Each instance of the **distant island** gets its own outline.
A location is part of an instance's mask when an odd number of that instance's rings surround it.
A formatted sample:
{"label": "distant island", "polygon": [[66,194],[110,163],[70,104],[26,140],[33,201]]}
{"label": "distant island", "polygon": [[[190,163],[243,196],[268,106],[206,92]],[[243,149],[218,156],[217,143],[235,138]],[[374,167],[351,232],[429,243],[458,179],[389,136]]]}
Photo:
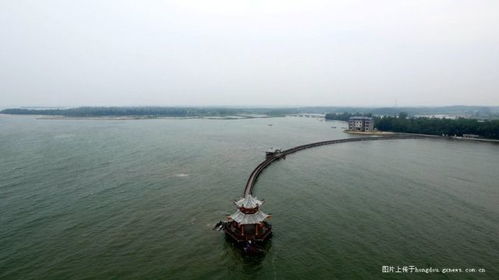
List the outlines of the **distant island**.
{"label": "distant island", "polygon": [[430,116],[439,114],[460,117],[478,119],[499,119],[499,106],[460,106],[420,107],[352,107],[330,106],[286,107],[240,107],[208,106],[204,107],[172,106],[168,107],[156,106],[126,107],[93,107],[57,108],[29,107],[3,109],[0,113],[5,114],[28,115],[39,115],[73,117],[132,117],[145,118],[168,117],[211,117],[244,116],[250,117],[255,116],[277,117],[281,116],[301,114],[319,114],[324,115],[328,114],[343,117],[343,121],[350,114],[359,114],[364,115],[368,114],[376,116],[396,116],[400,112],[406,112],[412,116]]}
{"label": "distant island", "polygon": [[0,111],[3,114],[26,115],[39,115],[59,118],[135,118],[139,119],[168,117],[191,118],[201,117],[208,118],[245,118],[278,117],[291,115],[312,114],[319,116],[325,116],[325,120],[337,120],[346,121],[353,116],[373,116],[375,128],[380,131],[426,134],[433,135],[460,136],[467,135],[477,135],[484,138],[499,139],[499,107],[475,106],[412,107],[403,107],[399,108],[393,107],[374,108],[354,107],[273,107],[264,108],[240,107],[158,107],[87,107],[65,108],[11,108]]}
{"label": "distant island", "polygon": [[190,117],[225,117],[236,116],[249,118],[254,117],[264,117],[283,116],[292,112],[298,112],[291,109],[269,108],[236,108],[214,107],[79,107],[75,108],[51,108],[47,109],[39,108],[19,108],[3,109],[0,113],[4,114],[27,115],[59,116],[64,117],[86,118],[107,117],[123,117],[146,118],[173,117],[189,118]]}
{"label": "distant island", "polygon": [[439,117],[431,117],[411,116],[410,118],[408,113],[402,112],[395,116],[377,116],[370,113],[364,114],[343,112],[345,113],[330,113],[325,115],[326,120],[335,120],[348,121],[350,117],[357,116],[368,116],[374,118],[374,126],[377,130],[382,131],[435,135],[452,136],[465,136],[469,135],[475,137],[480,137],[492,139],[499,139],[499,120],[495,119],[477,119],[458,117],[453,118]]}

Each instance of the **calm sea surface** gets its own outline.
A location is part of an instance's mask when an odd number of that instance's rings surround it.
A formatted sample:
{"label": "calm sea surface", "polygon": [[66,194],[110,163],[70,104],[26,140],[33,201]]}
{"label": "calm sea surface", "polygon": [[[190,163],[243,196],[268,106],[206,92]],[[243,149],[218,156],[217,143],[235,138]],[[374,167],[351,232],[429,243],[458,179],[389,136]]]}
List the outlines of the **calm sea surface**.
{"label": "calm sea surface", "polygon": [[[338,144],[302,151],[272,165],[259,180],[254,193],[267,201],[263,209],[273,215],[274,235],[266,255],[261,258],[247,258],[225,241],[222,233],[210,230],[214,224],[233,211],[232,201],[241,195],[246,180],[253,168],[264,159],[264,151],[270,147],[285,148],[314,141],[350,137],[341,130],[344,123],[305,118],[287,118],[231,120],[181,119],[136,120],[38,120],[34,117],[0,115],[0,279],[381,279],[499,279],[499,145],[441,140],[396,140]],[[413,265],[419,268],[485,268],[485,273],[416,274],[382,274],[382,265],[398,267]]]}

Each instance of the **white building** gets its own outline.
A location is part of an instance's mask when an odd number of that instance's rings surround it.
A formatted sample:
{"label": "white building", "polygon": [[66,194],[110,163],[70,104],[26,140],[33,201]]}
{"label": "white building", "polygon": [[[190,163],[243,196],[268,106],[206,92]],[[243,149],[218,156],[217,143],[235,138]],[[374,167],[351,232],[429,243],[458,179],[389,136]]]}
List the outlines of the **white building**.
{"label": "white building", "polygon": [[372,131],[374,128],[374,122],[373,118],[369,117],[357,116],[353,116],[355,117],[350,117],[348,124],[348,130],[357,131],[361,131],[365,132],[366,131]]}

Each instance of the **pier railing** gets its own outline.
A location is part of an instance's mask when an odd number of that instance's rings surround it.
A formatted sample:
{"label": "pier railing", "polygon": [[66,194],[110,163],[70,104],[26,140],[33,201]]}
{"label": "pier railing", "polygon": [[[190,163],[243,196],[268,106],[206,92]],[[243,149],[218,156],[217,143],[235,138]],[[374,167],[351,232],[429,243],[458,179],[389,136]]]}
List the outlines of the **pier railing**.
{"label": "pier railing", "polygon": [[370,141],[383,140],[409,139],[426,138],[435,138],[435,136],[422,135],[416,134],[396,134],[392,135],[383,136],[375,137],[357,137],[351,138],[330,140],[317,142],[312,143],[298,146],[288,149],[269,157],[258,165],[252,172],[250,176],[247,181],[244,191],[244,195],[252,194],[254,186],[256,183],[258,178],[263,171],[274,162],[290,154],[303,150],[315,147],[334,144],[350,142]]}

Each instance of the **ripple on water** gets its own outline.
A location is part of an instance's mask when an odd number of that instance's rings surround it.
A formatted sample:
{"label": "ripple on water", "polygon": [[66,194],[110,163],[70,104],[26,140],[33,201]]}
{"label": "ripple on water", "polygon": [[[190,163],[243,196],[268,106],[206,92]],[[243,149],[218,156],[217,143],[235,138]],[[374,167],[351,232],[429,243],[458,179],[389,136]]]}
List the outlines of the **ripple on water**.
{"label": "ripple on water", "polygon": [[[273,214],[274,236],[264,257],[257,259],[244,257],[217,231],[211,231],[213,225],[235,209],[231,201],[240,195],[250,171],[264,158],[263,152],[272,145],[284,148],[327,139],[347,138],[340,130],[330,130],[331,123],[305,118],[275,118],[270,129],[268,119],[234,120],[215,120],[57,121],[10,117],[2,120],[0,135],[0,210],[0,279],[332,279],[376,279],[381,277],[380,265],[463,266],[485,267],[489,271],[483,280],[496,273],[499,248],[499,212],[497,183],[499,179],[499,149],[497,145],[431,140],[409,140],[363,143],[348,143],[302,151],[274,164],[263,173],[255,189],[256,195],[266,200],[262,210]],[[437,274],[431,278],[444,279]]]}

